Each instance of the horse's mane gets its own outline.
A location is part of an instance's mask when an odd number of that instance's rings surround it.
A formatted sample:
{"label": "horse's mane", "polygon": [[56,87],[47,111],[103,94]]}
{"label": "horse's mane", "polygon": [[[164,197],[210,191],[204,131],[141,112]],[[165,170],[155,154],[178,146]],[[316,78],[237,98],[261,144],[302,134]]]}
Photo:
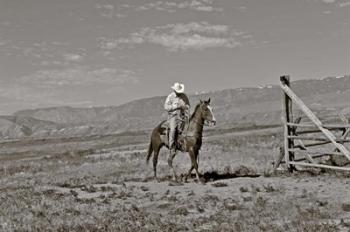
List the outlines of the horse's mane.
{"label": "horse's mane", "polygon": [[200,106],[200,103],[198,103],[195,108],[195,109],[190,118],[190,121],[193,119],[197,111]]}

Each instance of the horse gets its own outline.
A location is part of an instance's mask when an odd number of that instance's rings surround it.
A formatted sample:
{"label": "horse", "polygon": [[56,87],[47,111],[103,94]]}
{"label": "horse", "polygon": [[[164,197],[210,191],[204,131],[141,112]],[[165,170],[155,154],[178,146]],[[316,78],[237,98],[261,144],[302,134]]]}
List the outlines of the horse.
{"label": "horse", "polygon": [[[201,181],[200,176],[198,169],[198,159],[199,151],[202,145],[202,137],[203,129],[204,125],[213,126],[217,123],[211,106],[210,105],[210,98],[206,101],[199,100],[201,101],[197,104],[193,113],[190,118],[187,128],[187,130],[183,132],[182,139],[180,135],[180,137],[182,144],[180,151],[188,153],[190,157],[191,161],[191,166],[185,178],[185,182],[187,182],[187,179],[195,168],[197,181]],[[153,153],[153,163],[154,179],[159,182],[159,179],[157,177],[157,169],[158,157],[160,150],[163,146],[167,147],[169,150],[168,142],[168,138],[166,134],[166,128],[163,124],[167,121],[162,121],[152,132],[149,146],[146,161],[147,165]],[[174,168],[172,164],[173,160],[177,153],[173,154],[175,155],[170,155],[168,159],[168,166],[172,169],[173,173],[173,177],[176,182],[177,180],[177,176]]]}

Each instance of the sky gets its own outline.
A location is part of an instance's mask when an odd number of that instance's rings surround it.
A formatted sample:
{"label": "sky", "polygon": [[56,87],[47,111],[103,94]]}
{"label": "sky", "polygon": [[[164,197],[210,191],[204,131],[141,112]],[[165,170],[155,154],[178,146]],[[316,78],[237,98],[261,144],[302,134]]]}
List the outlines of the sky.
{"label": "sky", "polygon": [[21,109],[57,106],[89,107],[94,106],[119,105],[140,98],[168,95],[173,82],[181,82],[185,84],[186,92],[193,94],[218,90],[272,84],[278,84],[279,76],[289,74],[293,80],[346,75],[350,73],[350,0],[152,0],[0,0],[0,114],[10,114]]}

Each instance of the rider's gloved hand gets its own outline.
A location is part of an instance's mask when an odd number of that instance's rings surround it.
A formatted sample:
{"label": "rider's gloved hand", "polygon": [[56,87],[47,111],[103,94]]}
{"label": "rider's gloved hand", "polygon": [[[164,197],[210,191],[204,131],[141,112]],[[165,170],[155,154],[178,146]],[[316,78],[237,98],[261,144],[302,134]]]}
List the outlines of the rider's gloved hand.
{"label": "rider's gloved hand", "polygon": [[188,110],[189,108],[189,106],[187,105],[184,105],[180,106],[180,109],[184,110]]}

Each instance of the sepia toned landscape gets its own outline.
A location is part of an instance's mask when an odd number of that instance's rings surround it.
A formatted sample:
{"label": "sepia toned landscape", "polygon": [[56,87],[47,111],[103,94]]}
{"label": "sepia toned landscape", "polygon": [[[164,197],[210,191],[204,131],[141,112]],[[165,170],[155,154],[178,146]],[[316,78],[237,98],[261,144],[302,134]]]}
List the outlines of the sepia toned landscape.
{"label": "sepia toned landscape", "polygon": [[[16,122],[18,127],[25,128],[21,122],[32,122],[30,130],[35,133],[9,138],[8,130],[2,133],[8,135],[0,143],[1,174],[0,185],[1,211],[0,223],[2,231],[204,231],[348,231],[350,227],[350,206],[349,173],[317,169],[302,169],[294,173],[287,172],[283,166],[273,173],[272,168],[281,148],[283,130],[280,123],[280,100],[281,93],[277,87],[261,89],[260,103],[253,101],[257,90],[245,95],[246,108],[242,108],[240,119],[232,112],[232,127],[227,127],[228,115],[219,109],[221,103],[224,108],[222,92],[207,94],[214,98],[212,103],[218,122],[217,127],[205,128],[203,144],[199,158],[199,168],[205,184],[198,183],[192,178],[188,183],[171,181],[171,173],[167,163],[168,151],[162,150],[159,158],[158,171],[160,182],[153,180],[152,164],[146,165],[146,156],[151,129],[134,130],[112,133],[108,129],[103,133],[80,134],[71,128],[78,128],[73,122],[60,127],[61,135],[57,130],[58,120],[49,121],[51,109],[40,109],[20,112],[14,116],[5,116],[3,120],[13,117],[26,118],[26,120]],[[335,104],[322,102],[322,107],[318,107],[319,99],[329,99],[350,94],[345,84],[350,85],[348,77],[305,81],[300,85],[304,88],[322,85],[324,92],[320,93],[305,89],[305,97],[323,119],[333,121],[338,117],[334,109],[346,109],[339,101]],[[179,153],[174,160],[176,170],[181,174],[185,174],[190,165],[189,154]],[[34,128],[40,128],[44,117],[46,125],[56,125],[51,129],[45,129],[45,136],[39,136]],[[138,102],[132,102],[123,106],[122,113],[143,110],[135,106]],[[275,113],[271,108],[263,112],[257,105],[270,105],[269,99],[274,102]],[[88,111],[92,109],[70,109],[70,119],[81,117],[75,113],[83,110]],[[232,97],[232,105],[225,105],[226,110],[239,104],[239,97]],[[264,113],[277,116],[274,120],[260,120]],[[244,120],[249,115],[262,124],[249,123],[255,120]],[[245,92],[249,90],[228,90],[227,93]],[[292,84],[297,91],[302,91],[297,82]],[[276,96],[276,100],[269,95],[271,90]],[[161,114],[149,121],[161,119]],[[112,124],[104,128],[114,128]],[[340,89],[336,93],[333,88]],[[132,120],[142,120],[136,117]]]}
{"label": "sepia toned landscape", "polygon": [[[73,0],[0,0],[0,232],[159,232],[261,232],[350,232],[350,227],[350,13],[350,0]],[[185,128],[183,134],[177,136],[175,128]],[[189,153],[175,152],[175,148]],[[189,126],[184,125],[188,117]]]}

